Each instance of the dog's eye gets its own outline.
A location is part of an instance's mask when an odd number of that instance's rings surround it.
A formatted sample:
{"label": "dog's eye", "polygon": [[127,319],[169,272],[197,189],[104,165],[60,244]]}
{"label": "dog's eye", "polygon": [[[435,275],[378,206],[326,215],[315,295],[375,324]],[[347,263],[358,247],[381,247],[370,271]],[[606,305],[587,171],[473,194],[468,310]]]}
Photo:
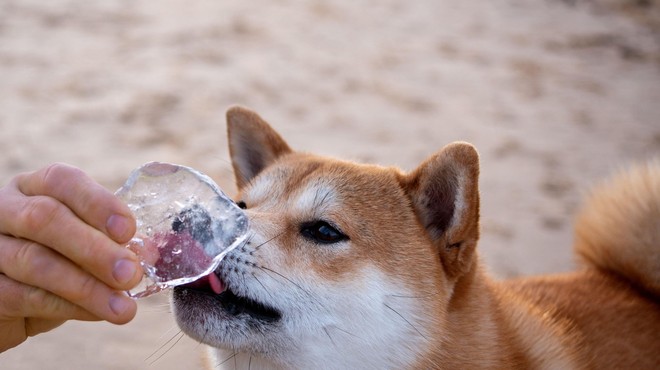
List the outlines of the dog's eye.
{"label": "dog's eye", "polygon": [[236,204],[239,208],[243,209],[247,209],[247,206],[245,202],[241,200],[241,201],[236,202]]}
{"label": "dog's eye", "polygon": [[309,223],[303,224],[301,228],[301,234],[305,237],[315,242],[323,244],[330,244],[340,242],[349,238],[327,222],[325,221],[315,221]]}

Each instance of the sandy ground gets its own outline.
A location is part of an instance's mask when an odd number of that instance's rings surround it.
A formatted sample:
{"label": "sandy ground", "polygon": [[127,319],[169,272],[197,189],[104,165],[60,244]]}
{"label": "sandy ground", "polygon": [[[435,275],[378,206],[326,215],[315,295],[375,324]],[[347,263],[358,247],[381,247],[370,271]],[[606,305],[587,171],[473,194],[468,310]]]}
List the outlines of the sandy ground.
{"label": "sandy ground", "polygon": [[[224,111],[236,102],[257,110],[276,127],[294,148],[338,157],[410,169],[445,144],[458,139],[473,142],[481,152],[482,228],[481,254],[494,274],[504,277],[571,270],[571,221],[582,195],[592,183],[627,163],[660,155],[660,2],[653,0],[540,0],[462,1],[428,0],[245,1],[145,0],[74,1],[0,0],[0,185],[16,174],[57,160],[77,165],[110,189],[116,189],[132,169],[151,159],[191,165],[212,176],[231,194],[234,188],[226,144]],[[201,345],[181,336],[168,312],[166,296],[141,302],[138,319],[125,326],[73,322],[0,355],[0,369],[196,369]]]}

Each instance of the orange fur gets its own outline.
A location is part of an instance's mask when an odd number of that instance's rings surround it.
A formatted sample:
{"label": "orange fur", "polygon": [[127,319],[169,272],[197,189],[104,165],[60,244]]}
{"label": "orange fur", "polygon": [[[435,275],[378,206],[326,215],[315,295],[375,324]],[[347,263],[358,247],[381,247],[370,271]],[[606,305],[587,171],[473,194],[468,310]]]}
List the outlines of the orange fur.
{"label": "orange fur", "polygon": [[[237,363],[263,368],[397,368],[524,369],[613,368],[660,369],[660,166],[654,163],[633,171],[610,185],[598,189],[582,211],[576,226],[576,250],[586,263],[577,273],[495,282],[483,271],[476,248],[479,235],[479,159],[476,150],[466,142],[448,145],[409,174],[394,168],[358,164],[296,152],[258,115],[238,106],[228,111],[229,146],[240,192],[238,198],[245,202],[258,249],[249,244],[231,253],[221,267],[223,280],[282,310],[287,329],[265,325],[277,341],[269,340],[261,331],[251,332],[242,320],[204,303],[199,305],[215,311],[200,323],[185,310],[205,315],[198,307],[174,298],[175,312],[184,331],[217,348],[216,357],[227,347],[236,352]],[[315,243],[300,231],[313,220],[327,220],[349,237],[331,245]],[[207,325],[218,317],[242,328],[239,332],[212,333]],[[253,266],[265,266],[287,280],[278,279]],[[277,294],[259,294],[266,287],[276,286]],[[179,295],[189,300],[192,290]]]}
{"label": "orange fur", "polygon": [[585,263],[618,275],[655,295],[660,297],[660,161],[655,161],[633,168],[595,189],[588,202],[578,217],[576,224],[576,252]]}

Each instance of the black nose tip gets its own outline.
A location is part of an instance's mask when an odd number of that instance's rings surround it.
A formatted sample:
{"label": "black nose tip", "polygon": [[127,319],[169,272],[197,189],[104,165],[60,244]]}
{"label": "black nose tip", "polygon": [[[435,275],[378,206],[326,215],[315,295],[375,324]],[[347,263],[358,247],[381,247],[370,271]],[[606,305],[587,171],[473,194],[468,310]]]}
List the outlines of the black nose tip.
{"label": "black nose tip", "polygon": [[172,223],[171,227],[173,231],[177,233],[188,232],[192,237],[203,245],[209,242],[213,238],[212,223],[211,217],[205,209],[198,205],[195,205],[190,208],[181,211],[176,217]]}

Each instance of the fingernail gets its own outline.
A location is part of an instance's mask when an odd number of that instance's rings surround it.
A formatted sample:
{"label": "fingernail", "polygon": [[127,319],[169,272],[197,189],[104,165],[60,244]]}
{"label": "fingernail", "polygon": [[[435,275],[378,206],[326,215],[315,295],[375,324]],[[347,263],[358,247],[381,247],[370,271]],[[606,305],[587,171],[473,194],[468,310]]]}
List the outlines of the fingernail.
{"label": "fingernail", "polygon": [[137,266],[135,262],[127,259],[121,259],[115,263],[113,270],[113,276],[118,283],[123,285],[127,283],[132,280],[135,275],[137,271]]}
{"label": "fingernail", "polygon": [[131,228],[131,220],[125,216],[116,214],[109,217],[106,224],[106,228],[110,235],[114,240],[119,242],[123,242],[127,241],[130,237],[129,233]]}
{"label": "fingernail", "polygon": [[110,297],[109,305],[114,314],[118,316],[123,316],[126,312],[130,310],[135,303],[128,297],[120,293],[115,293]]}

